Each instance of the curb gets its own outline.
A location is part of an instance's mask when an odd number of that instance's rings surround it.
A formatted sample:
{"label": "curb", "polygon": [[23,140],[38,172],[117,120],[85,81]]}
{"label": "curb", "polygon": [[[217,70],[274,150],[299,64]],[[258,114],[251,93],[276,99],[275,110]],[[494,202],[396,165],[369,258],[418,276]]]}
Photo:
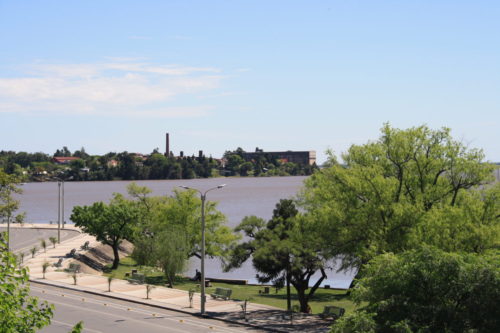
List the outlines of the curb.
{"label": "curb", "polygon": [[203,315],[179,309],[157,304],[152,304],[139,300],[130,299],[110,294],[106,294],[104,293],[86,289],[79,289],[75,288],[70,285],[61,285],[52,283],[48,281],[41,281],[37,279],[28,278],[31,283],[46,285],[68,290],[76,291],[94,295],[133,303],[152,307],[167,310],[173,311],[194,316],[201,318],[212,319],[228,323],[237,324],[243,326],[260,329],[271,332],[285,333],[289,331],[285,330],[280,330],[266,327],[245,322],[242,322],[234,320],[207,315]]}

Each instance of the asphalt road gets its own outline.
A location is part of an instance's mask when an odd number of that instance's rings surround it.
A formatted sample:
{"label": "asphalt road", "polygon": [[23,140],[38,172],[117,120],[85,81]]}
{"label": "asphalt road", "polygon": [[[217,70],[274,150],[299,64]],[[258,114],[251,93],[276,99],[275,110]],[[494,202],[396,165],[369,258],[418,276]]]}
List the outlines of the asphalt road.
{"label": "asphalt road", "polygon": [[[40,240],[45,239],[48,247],[52,246],[48,238],[52,236],[57,237],[57,230],[55,229],[33,228],[35,229],[27,228],[11,228],[10,243],[11,250],[18,252],[22,250],[26,252],[35,245],[40,249]],[[77,231],[64,229],[61,229],[61,241],[80,235]],[[8,229],[4,226],[0,227],[0,232],[4,232]]]}
{"label": "asphalt road", "polygon": [[39,284],[31,281],[31,295],[36,296],[55,305],[55,314],[49,327],[44,328],[39,332],[50,333],[69,332],[78,321],[84,321],[84,332],[101,333],[113,333],[117,332],[124,333],[139,332],[143,333],[168,332],[222,332],[228,333],[235,332],[264,332],[264,331],[215,320],[201,318],[191,315],[157,308],[85,293]]}

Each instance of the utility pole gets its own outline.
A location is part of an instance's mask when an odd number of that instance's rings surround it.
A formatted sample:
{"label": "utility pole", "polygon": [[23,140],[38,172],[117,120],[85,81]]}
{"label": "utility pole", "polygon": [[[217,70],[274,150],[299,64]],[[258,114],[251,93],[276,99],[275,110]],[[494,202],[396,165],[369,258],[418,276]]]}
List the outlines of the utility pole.
{"label": "utility pole", "polygon": [[58,244],[60,244],[60,238],[61,220],[61,181],[58,181]]}
{"label": "utility pole", "polygon": [[65,194],[64,193],[64,180],[62,180],[62,212],[61,210],[62,216],[62,226],[63,230],[65,228],[64,211],[65,208],[64,203]]}
{"label": "utility pole", "polygon": [[200,311],[202,316],[205,315],[206,294],[205,291],[205,231],[205,206],[206,196],[209,191],[222,188],[226,185],[223,184],[216,187],[208,189],[204,193],[197,189],[192,188],[185,186],[179,186],[182,188],[190,190],[195,190],[200,194],[201,202],[201,222],[202,226],[201,235],[202,236],[201,243],[201,279],[200,283],[201,287],[201,306]]}

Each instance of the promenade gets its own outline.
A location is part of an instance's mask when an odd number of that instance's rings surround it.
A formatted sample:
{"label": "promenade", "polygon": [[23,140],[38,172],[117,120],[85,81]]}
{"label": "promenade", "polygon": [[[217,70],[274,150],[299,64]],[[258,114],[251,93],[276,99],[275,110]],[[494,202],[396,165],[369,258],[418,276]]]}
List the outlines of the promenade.
{"label": "promenade", "polygon": [[[88,241],[90,248],[102,245],[92,236],[80,233],[79,235],[70,239],[63,241],[54,248],[50,243],[45,252],[41,248],[33,259],[30,254],[26,254],[23,265],[29,269],[30,279],[36,282],[122,300],[195,315],[200,315],[200,293],[195,293],[191,308],[187,291],[159,286],[151,290],[147,299],[146,285],[133,284],[124,280],[112,279],[110,292],[107,276],[80,273],[76,274],[76,285],[72,274],[64,271],[73,260],[64,256],[73,249],[77,249],[77,253],[84,254],[87,250],[81,250],[81,246]],[[207,295],[206,310],[206,315],[212,318],[260,328],[272,331],[285,332],[328,332],[330,323],[315,315],[297,314],[292,318],[282,309],[260,304],[248,303],[246,317],[242,310],[243,301],[233,300],[215,300]],[[27,224],[22,228],[56,228],[56,226],[41,224],[37,225]],[[42,266],[47,261],[50,265],[46,271],[44,280]],[[60,258],[64,258],[61,267],[54,266]],[[66,229],[79,231],[75,226],[66,226]]]}

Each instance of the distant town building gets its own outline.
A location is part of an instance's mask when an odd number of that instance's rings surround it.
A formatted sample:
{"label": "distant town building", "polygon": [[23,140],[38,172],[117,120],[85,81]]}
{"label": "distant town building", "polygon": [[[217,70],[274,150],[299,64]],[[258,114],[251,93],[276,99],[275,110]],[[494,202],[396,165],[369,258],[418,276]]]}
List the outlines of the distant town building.
{"label": "distant town building", "polygon": [[119,162],[113,159],[109,160],[107,163],[107,167],[110,168],[118,167],[119,163]]}
{"label": "distant town building", "polygon": [[62,165],[66,165],[72,163],[70,162],[76,160],[80,160],[80,158],[79,157],[53,157],[53,159],[54,163]]}
{"label": "distant town building", "polygon": [[313,165],[316,161],[316,151],[293,151],[269,152],[265,152],[261,149],[257,148],[255,152],[243,152],[243,158],[247,161],[255,160],[257,158],[262,155],[266,155],[281,161],[285,163],[290,162],[302,165]]}

